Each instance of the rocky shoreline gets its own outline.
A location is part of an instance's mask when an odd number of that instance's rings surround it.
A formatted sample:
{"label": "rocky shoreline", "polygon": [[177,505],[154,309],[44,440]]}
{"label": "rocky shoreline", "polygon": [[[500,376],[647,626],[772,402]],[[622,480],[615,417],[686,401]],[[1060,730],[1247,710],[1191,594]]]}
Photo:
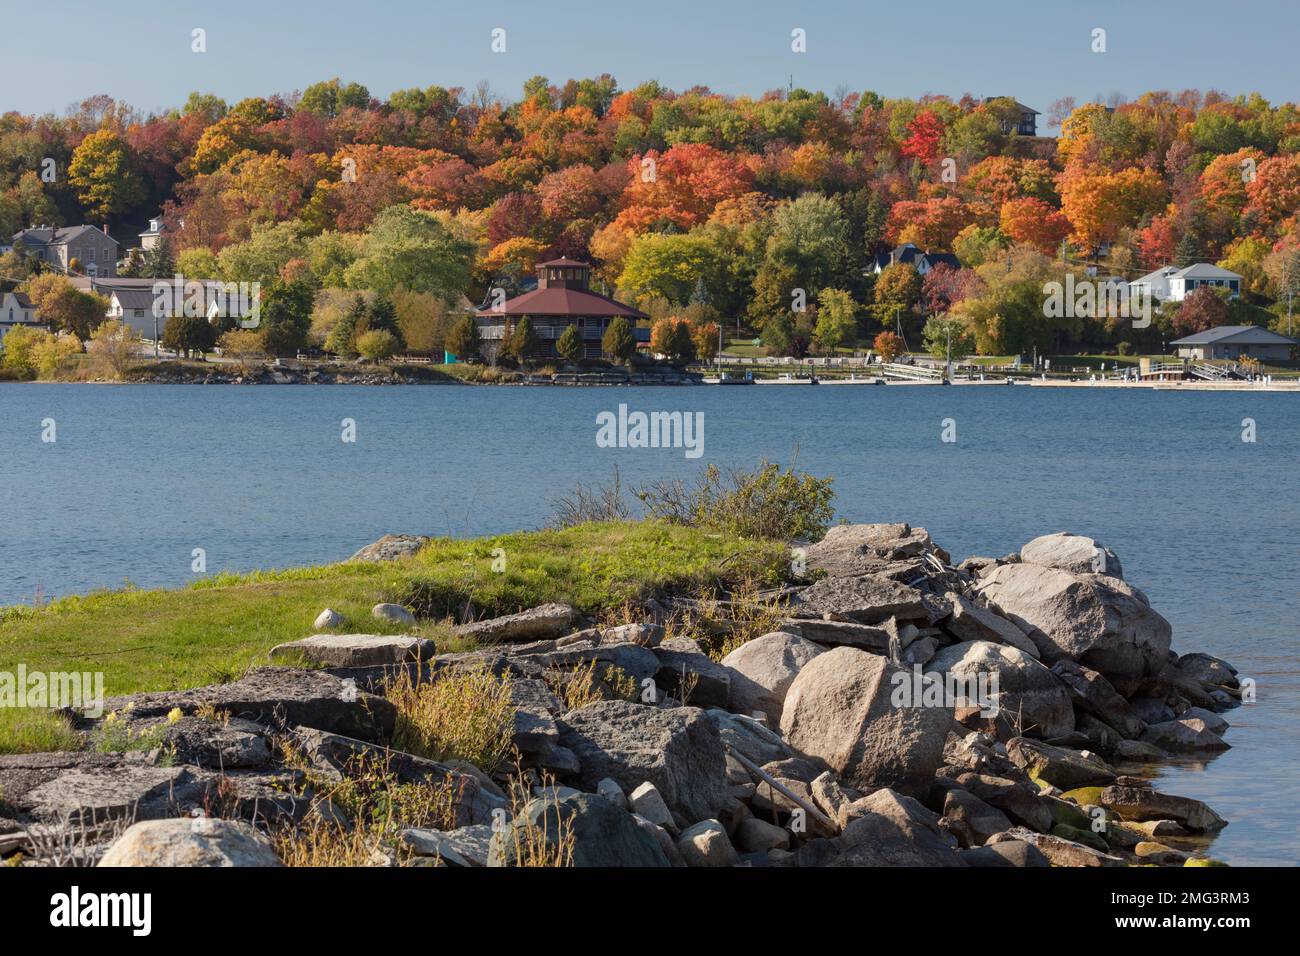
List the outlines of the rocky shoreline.
{"label": "rocky shoreline", "polygon": [[130,374],[128,381],[133,384],[274,385],[328,385],[332,384],[378,386],[405,385],[477,385],[482,384],[523,386],[536,385],[585,386],[683,386],[704,384],[702,375],[670,369],[583,371],[561,371],[551,374],[505,371],[489,381],[466,380],[428,367],[414,366],[346,369],[335,366],[326,368],[316,367],[267,366],[243,370],[222,371],[218,368],[205,369],[188,366],[137,370]]}
{"label": "rocky shoreline", "polygon": [[[102,718],[75,718],[82,751],[0,756],[0,855],[24,865],[282,865],[286,847],[323,825],[359,834],[364,824],[336,794],[380,770],[391,787],[448,796],[437,825],[403,825],[370,850],[372,865],[791,866],[1093,867],[1218,865],[1196,854],[1227,822],[1201,801],[1155,791],[1140,770],[1170,756],[1226,749],[1224,713],[1249,693],[1231,665],[1203,653],[1174,654],[1170,625],[1124,577],[1117,555],[1088,537],[1050,534],[1003,558],[952,559],[921,527],[839,525],[796,554],[798,581],[761,596],[777,612],[772,629],[713,660],[686,631],[698,600],[669,592],[647,598],[619,625],[591,621],[568,605],[551,604],[454,626],[456,638],[479,649],[446,654],[419,634],[356,635],[328,608],[308,638],[273,648],[269,663],[230,683],[112,699]],[[400,686],[432,684],[479,674],[507,696],[511,766],[488,771],[467,760],[431,760],[395,746],[402,720]],[[392,561],[422,547],[423,539],[393,535],[358,553],[354,560]],[[746,612],[739,595],[720,595],[710,626],[727,632]],[[415,625],[410,609],[378,604],[374,615]],[[582,706],[568,707],[574,680],[591,682]],[[109,748],[107,740],[145,741],[145,746]]]}

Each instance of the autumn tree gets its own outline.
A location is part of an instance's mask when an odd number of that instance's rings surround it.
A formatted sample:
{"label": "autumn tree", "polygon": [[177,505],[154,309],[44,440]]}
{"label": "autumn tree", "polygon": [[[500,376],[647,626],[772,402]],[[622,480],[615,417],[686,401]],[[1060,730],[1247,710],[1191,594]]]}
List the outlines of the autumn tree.
{"label": "autumn tree", "polygon": [[703,362],[710,362],[717,357],[719,350],[720,326],[714,322],[691,323],[691,338],[696,358]]}
{"label": "autumn tree", "polygon": [[903,343],[901,337],[890,331],[883,331],[876,335],[873,344],[873,349],[881,358],[883,362],[892,362],[902,351]]}
{"label": "autumn tree", "polygon": [[127,144],[111,130],[101,129],[86,136],[74,151],[68,170],[68,179],[76,191],[78,200],[92,217],[100,219],[116,216],[142,200],[144,196],[143,184],[131,158]]}
{"label": "autumn tree", "polygon": [[103,296],[78,290],[67,278],[55,273],[42,273],[29,280],[26,290],[37,312],[44,322],[56,330],[72,334],[83,340],[88,339],[92,331],[104,320],[109,303]]}
{"label": "autumn tree", "polygon": [[1005,202],[1001,208],[999,230],[1015,242],[1029,245],[1046,254],[1054,252],[1062,241],[1070,235],[1072,227],[1066,216],[1041,199],[1026,197]]}
{"label": "autumn tree", "polygon": [[121,380],[137,357],[141,341],[141,335],[129,325],[118,320],[107,320],[94,329],[86,346],[92,367],[116,380]]}
{"label": "autumn tree", "polygon": [[1180,336],[1192,335],[1227,323],[1229,311],[1227,303],[1222,295],[1209,287],[1200,287],[1189,293],[1177,307],[1172,319],[1172,326],[1174,333]]}

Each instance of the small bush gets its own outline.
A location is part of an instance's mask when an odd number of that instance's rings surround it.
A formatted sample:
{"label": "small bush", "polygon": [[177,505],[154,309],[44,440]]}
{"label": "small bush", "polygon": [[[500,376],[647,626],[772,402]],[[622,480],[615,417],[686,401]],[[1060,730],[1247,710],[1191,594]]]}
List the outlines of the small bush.
{"label": "small bush", "polygon": [[725,472],[711,464],[692,487],[680,480],[660,481],[639,489],[635,495],[645,506],[649,515],[678,524],[714,528],[727,534],[783,540],[813,540],[823,535],[833,516],[831,479],[822,479],[765,461],[754,471],[735,469]]}
{"label": "small bush", "polygon": [[563,528],[590,522],[619,521],[630,520],[631,510],[625,497],[618,468],[614,467],[611,482],[603,485],[586,485],[579,483],[568,493],[552,499],[553,515],[549,523],[551,527]]}
{"label": "small bush", "polygon": [[386,695],[399,709],[392,743],[397,749],[436,760],[464,759],[490,775],[499,767],[511,749],[516,709],[511,700],[511,683],[509,677],[498,678],[486,669],[473,669],[442,675],[429,682],[416,681],[405,669],[386,689]]}
{"label": "small bush", "polygon": [[356,341],[356,348],[359,354],[370,362],[381,362],[396,354],[398,347],[397,339],[390,332],[381,329],[369,331],[358,337]]}

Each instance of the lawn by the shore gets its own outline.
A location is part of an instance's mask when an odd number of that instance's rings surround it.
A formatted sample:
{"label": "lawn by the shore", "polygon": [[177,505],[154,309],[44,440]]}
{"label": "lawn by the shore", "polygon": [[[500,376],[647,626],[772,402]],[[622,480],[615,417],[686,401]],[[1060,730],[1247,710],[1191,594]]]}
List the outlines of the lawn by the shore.
{"label": "lawn by the shore", "polygon": [[[480,615],[509,613],[549,601],[564,601],[597,616],[663,588],[696,589],[750,572],[774,584],[787,560],[780,543],[736,538],[654,521],[597,524],[468,540],[436,539],[413,557],[380,564],[352,562],[317,567],[212,577],[181,589],[112,591],[64,598],[38,608],[0,608],[0,671],[14,671],[20,663],[30,672],[103,672],[106,695],[181,688],[234,680],[252,666],[265,663],[271,647],[310,635],[318,612],[329,606],[344,616],[344,633],[384,633],[402,629],[370,615],[373,605],[384,600],[407,605],[428,616],[418,629],[445,649],[459,649],[442,620],[470,600]],[[0,707],[0,752],[58,749],[61,725],[48,712]]]}

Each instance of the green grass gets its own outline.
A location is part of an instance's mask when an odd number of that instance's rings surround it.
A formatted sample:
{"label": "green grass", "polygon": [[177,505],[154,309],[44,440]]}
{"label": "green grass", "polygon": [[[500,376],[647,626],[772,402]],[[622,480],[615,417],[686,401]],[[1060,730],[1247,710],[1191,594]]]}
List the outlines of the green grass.
{"label": "green grass", "polygon": [[[411,605],[430,618],[419,629],[443,648],[458,648],[440,618],[471,601],[480,615],[515,612],[548,601],[565,601],[593,615],[667,587],[694,589],[715,584],[721,576],[754,573],[775,583],[786,561],[782,544],[734,538],[656,522],[595,524],[469,540],[437,539],[415,556],[383,564],[349,563],[246,574],[221,574],[175,590],[120,590],[63,598],[38,608],[19,606],[0,609],[0,670],[56,671],[103,672],[106,695],[184,688],[236,679],[250,667],[265,663],[272,646],[308,636],[319,610],[330,606],[344,616],[343,632],[386,633],[402,629],[370,616],[371,607],[382,600]],[[0,709],[0,752],[39,749],[60,739],[59,729],[28,710]],[[502,572],[492,570],[498,555],[505,561]]]}

